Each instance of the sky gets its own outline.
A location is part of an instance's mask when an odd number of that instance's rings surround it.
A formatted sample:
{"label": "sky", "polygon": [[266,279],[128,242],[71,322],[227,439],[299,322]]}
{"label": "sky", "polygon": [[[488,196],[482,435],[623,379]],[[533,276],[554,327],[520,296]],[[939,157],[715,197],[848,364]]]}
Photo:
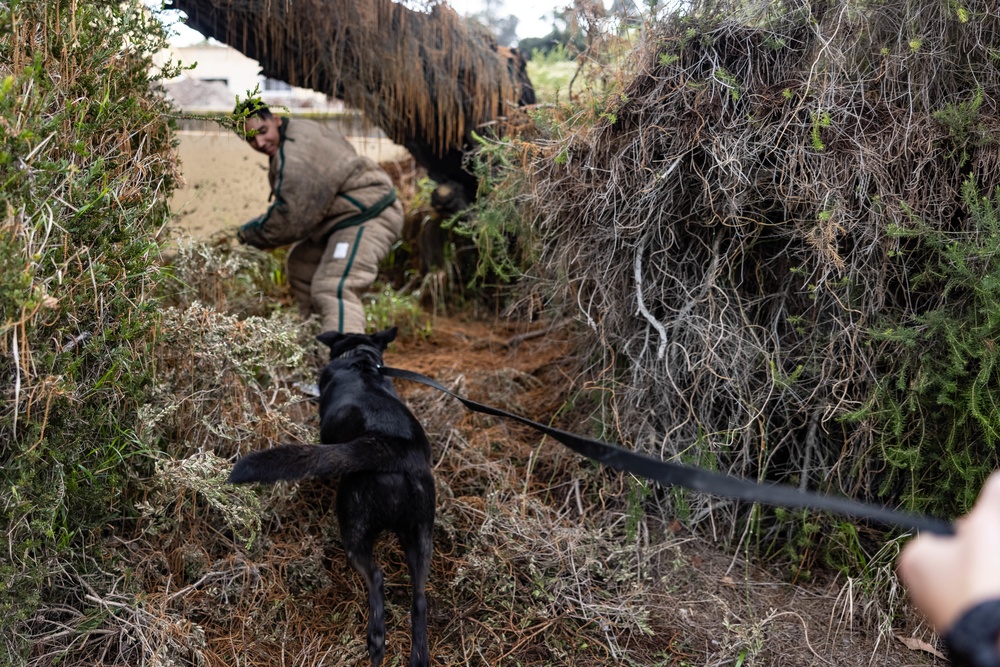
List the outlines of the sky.
{"label": "sky", "polygon": [[[517,31],[518,38],[546,36],[552,29],[552,14],[556,8],[569,5],[571,0],[493,0],[495,5],[499,5],[495,12],[502,17],[512,15],[517,16],[519,20]],[[484,0],[448,0],[448,4],[463,16],[485,10],[486,4]],[[200,34],[179,24],[175,24],[174,28],[177,34],[171,41],[179,46],[200,42],[203,38]],[[606,0],[605,5],[610,7],[611,1]]]}
{"label": "sky", "polygon": [[[558,2],[551,0],[502,0],[502,4],[495,11],[498,16],[503,17],[513,15],[519,18],[517,29],[518,38],[539,37],[547,35],[552,30],[552,15],[555,8],[571,4],[571,0],[565,0]],[[448,2],[459,14],[464,15],[477,13],[485,9],[485,2],[481,0],[449,0]]]}

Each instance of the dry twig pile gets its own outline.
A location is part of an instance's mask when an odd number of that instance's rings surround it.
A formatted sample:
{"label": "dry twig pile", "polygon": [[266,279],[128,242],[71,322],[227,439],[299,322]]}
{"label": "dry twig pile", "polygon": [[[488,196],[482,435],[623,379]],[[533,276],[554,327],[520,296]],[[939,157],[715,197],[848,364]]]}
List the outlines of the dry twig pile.
{"label": "dry twig pile", "polygon": [[[696,1],[647,33],[634,61],[635,76],[602,103],[600,123],[538,150],[532,165],[534,212],[547,239],[541,265],[565,279],[563,292],[593,333],[583,345],[607,398],[605,421],[614,423],[623,439],[645,450],[735,472],[863,496],[881,495],[952,513],[972,499],[986,471],[997,465],[994,351],[974,346],[995,333],[987,290],[997,241],[988,196],[1000,183],[997,46],[1000,41],[1000,11],[993,2],[865,1],[776,3]],[[694,499],[696,518],[711,512],[708,502]]]}

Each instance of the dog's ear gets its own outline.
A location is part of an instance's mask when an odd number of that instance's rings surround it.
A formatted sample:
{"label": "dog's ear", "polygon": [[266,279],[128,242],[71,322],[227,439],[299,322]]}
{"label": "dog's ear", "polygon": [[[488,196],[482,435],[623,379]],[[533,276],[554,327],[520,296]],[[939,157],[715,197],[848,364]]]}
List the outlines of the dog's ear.
{"label": "dog's ear", "polygon": [[371,339],[379,345],[384,351],[388,346],[396,337],[398,331],[398,327],[393,327],[376,333],[371,336]]}
{"label": "dog's ear", "polygon": [[341,332],[331,330],[322,333],[317,336],[317,340],[325,344],[332,349],[335,343],[345,336]]}

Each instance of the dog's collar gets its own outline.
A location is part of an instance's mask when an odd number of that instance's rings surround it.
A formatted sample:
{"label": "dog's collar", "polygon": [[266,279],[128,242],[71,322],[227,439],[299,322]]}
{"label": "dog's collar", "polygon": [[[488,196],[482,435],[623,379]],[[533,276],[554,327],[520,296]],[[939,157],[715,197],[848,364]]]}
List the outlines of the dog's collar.
{"label": "dog's collar", "polygon": [[382,353],[381,349],[372,345],[360,344],[344,352],[336,358],[343,359],[358,356],[364,353],[369,353],[364,356],[369,356],[374,357],[375,365],[378,369],[383,366]]}

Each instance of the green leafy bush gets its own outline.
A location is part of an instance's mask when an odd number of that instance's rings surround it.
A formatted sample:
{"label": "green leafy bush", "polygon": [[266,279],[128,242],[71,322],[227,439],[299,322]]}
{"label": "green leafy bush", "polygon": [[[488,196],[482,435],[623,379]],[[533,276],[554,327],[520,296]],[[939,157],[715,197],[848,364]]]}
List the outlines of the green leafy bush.
{"label": "green leafy bush", "polygon": [[881,378],[870,407],[856,416],[872,415],[880,431],[878,441],[888,474],[882,480],[882,492],[903,496],[911,507],[948,516],[965,512],[971,507],[986,476],[1000,465],[1000,348],[997,344],[1000,323],[1000,187],[989,197],[983,197],[971,177],[962,186],[962,199],[971,223],[955,231],[928,224],[913,215],[911,228],[894,230],[894,234],[910,242],[900,259],[910,265],[911,301],[918,307],[898,321],[889,322],[874,332],[875,340],[885,343],[887,374]]}
{"label": "green leafy bush", "polygon": [[173,186],[175,170],[166,102],[150,91],[151,53],[164,43],[161,26],[137,3],[86,3],[65,1],[11,3],[0,6],[0,319],[0,372],[4,378],[0,408],[0,517],[0,550],[11,557],[0,564],[0,633],[15,664],[26,651],[26,639],[14,632],[45,598],[61,594],[52,589],[61,572],[79,573],[97,566],[101,528],[126,519],[125,489],[151,466],[136,434],[137,413],[149,388],[151,368],[149,345],[156,309],[150,298],[159,252],[157,236],[167,217],[165,198]]}
{"label": "green leafy bush", "polygon": [[389,284],[383,284],[367,294],[363,298],[367,323],[366,328],[369,334],[395,326],[399,328],[399,336],[429,336],[431,329],[431,323],[427,314],[421,309],[418,297],[412,293],[406,294],[398,292]]}
{"label": "green leafy bush", "polygon": [[514,164],[518,157],[516,146],[509,140],[501,140],[475,135],[480,147],[473,157],[474,170],[479,180],[478,200],[472,207],[451,219],[446,226],[460,235],[472,239],[478,251],[478,262],[472,282],[488,282],[511,283],[532,263],[536,248],[536,234],[518,203],[518,197],[524,198],[524,165]]}

